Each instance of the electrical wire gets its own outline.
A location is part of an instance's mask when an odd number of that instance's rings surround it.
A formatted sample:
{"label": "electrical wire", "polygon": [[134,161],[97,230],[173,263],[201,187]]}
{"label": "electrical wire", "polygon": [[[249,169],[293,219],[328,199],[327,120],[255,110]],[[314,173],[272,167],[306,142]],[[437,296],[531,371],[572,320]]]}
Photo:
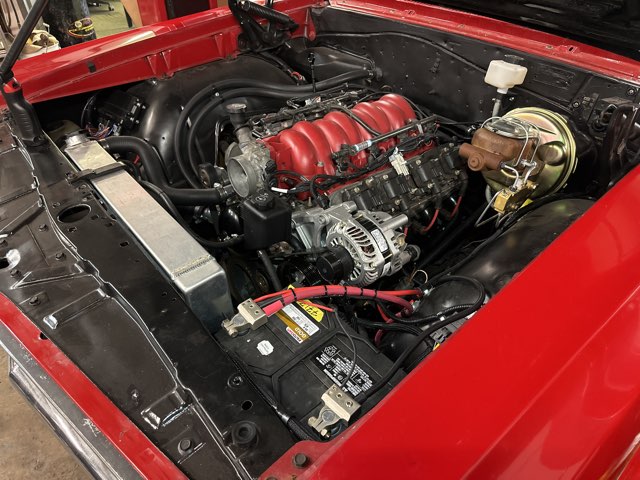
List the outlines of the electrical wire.
{"label": "electrical wire", "polygon": [[454,218],[457,213],[458,213],[463,197],[461,194],[456,201],[454,208],[450,214],[448,215],[449,219],[450,219]]}
{"label": "electrical wire", "polygon": [[257,254],[259,258],[262,262],[274,288],[278,290],[282,290],[282,285],[278,276],[275,268],[267,252],[263,249],[257,250]]}
{"label": "electrical wire", "polygon": [[386,386],[403,366],[405,362],[412,353],[419,345],[430,337],[430,335],[442,328],[456,321],[467,317],[481,308],[484,300],[479,298],[473,305],[466,309],[437,322],[422,331],[419,335],[414,338],[412,343],[408,346],[396,360],[390,369],[368,391],[361,394],[355,399],[362,404],[366,399],[371,397]]}
{"label": "electrical wire", "polygon": [[356,345],[353,336],[349,334],[341,319],[339,318],[336,320],[340,328],[349,341],[353,354],[351,364],[346,376],[339,385],[342,390],[354,374],[355,370],[358,357]]}
{"label": "electrical wire", "polygon": [[392,323],[376,322],[360,318],[356,318],[356,322],[361,326],[365,328],[372,329],[379,329],[379,331],[392,331],[412,334],[415,336],[419,335],[422,331],[419,327],[412,326],[399,323]]}
{"label": "electrical wire", "polygon": [[[380,291],[358,287],[354,287],[338,285],[323,285],[318,286],[289,289],[263,296],[254,300],[264,311],[267,316],[271,316],[286,306],[292,303],[310,298],[325,297],[352,297],[377,299],[398,305],[406,310],[411,310],[412,306],[410,302],[400,296],[418,296],[422,294],[422,290]],[[266,300],[270,300],[268,304],[261,304]]]}
{"label": "electrical wire", "polygon": [[[472,251],[459,261],[445,270],[439,273],[430,279],[429,284],[432,284],[452,272],[456,271],[476,256],[479,252],[503,233],[507,229],[514,224],[521,218],[528,213],[544,205],[561,199],[570,198],[584,198],[586,195],[574,194],[569,194],[558,192],[538,199],[529,204],[522,207],[511,214],[500,225],[493,234],[488,237],[475,247]],[[424,259],[420,262],[419,266],[425,265]],[[476,216],[475,215],[469,218],[470,220]]]}
{"label": "electrical wire", "polygon": [[[308,189],[313,200],[318,200],[318,190],[326,191],[337,184],[341,184],[351,180],[357,179],[365,175],[382,167],[388,163],[390,155],[396,150],[390,149],[379,155],[365,167],[354,172],[341,175],[318,174],[312,177],[308,184]],[[415,150],[428,143],[433,138],[433,134],[428,133],[424,135],[416,137],[410,137],[399,143],[396,147],[401,152],[411,151]],[[304,185],[299,184],[296,188],[296,192],[305,190],[298,189]],[[317,180],[326,180],[320,184]]]}
{"label": "electrical wire", "polygon": [[[294,290],[297,292],[307,289],[321,288],[324,289],[324,285],[320,286],[302,287],[292,289],[288,289],[272,293],[266,294],[254,300],[256,302],[260,302],[264,300],[282,295],[284,293],[288,293]],[[376,291],[377,293],[393,295],[400,296],[418,296],[422,295],[422,291],[417,289],[407,289],[403,290],[382,290]],[[326,285],[326,287],[334,287],[345,288],[344,286],[330,285]],[[349,287],[359,290],[364,290],[359,287]]]}
{"label": "electrical wire", "polygon": [[430,231],[434,226],[438,218],[440,211],[440,209],[436,209],[432,218],[430,222],[427,226],[420,229],[419,234],[423,235]]}
{"label": "electrical wire", "polygon": [[[484,287],[480,281],[472,277],[457,275],[451,275],[443,277],[433,284],[432,289],[450,282],[465,282],[471,285],[478,292],[478,296],[474,302],[470,304],[464,304],[448,307],[437,313],[421,317],[411,316],[407,318],[399,317],[394,317],[395,321],[408,325],[425,325],[446,317],[450,314],[455,314],[465,310],[471,307],[479,302],[483,303],[486,295]],[[422,300],[428,303],[429,294]]]}

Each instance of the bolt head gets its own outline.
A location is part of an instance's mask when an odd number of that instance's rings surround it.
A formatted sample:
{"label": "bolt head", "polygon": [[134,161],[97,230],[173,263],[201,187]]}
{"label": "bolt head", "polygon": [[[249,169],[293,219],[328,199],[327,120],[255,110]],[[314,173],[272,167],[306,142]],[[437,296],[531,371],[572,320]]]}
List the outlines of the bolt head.
{"label": "bolt head", "polygon": [[48,228],[46,224],[41,224],[38,226],[38,230],[41,231],[46,231]]}
{"label": "bolt head", "polygon": [[59,252],[55,254],[55,256],[56,260],[60,260],[64,259],[66,255],[65,254],[64,252]]}
{"label": "bolt head", "polygon": [[632,96],[636,94],[636,90],[632,88],[627,91],[627,95]]}
{"label": "bolt head", "polygon": [[20,272],[19,271],[19,270],[15,268],[11,270],[10,273],[11,276],[14,277],[18,276]]}
{"label": "bolt head", "polygon": [[298,468],[303,468],[308,462],[308,458],[305,454],[300,452],[293,455],[292,460],[293,465]]}
{"label": "bolt head", "polygon": [[28,302],[29,302],[30,305],[35,306],[33,305],[38,305],[40,302],[39,296],[35,295],[31,297]]}
{"label": "bolt head", "polygon": [[179,448],[182,452],[185,452],[189,450],[193,447],[193,443],[191,439],[187,438],[185,438],[180,440],[179,445],[178,444]]}

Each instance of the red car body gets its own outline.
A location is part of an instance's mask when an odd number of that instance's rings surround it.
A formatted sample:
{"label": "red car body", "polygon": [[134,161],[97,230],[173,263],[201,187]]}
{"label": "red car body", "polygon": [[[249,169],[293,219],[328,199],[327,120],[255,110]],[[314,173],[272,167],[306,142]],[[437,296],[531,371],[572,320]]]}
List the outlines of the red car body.
{"label": "red car body", "polygon": [[[640,465],[636,451],[640,435],[640,256],[640,171],[636,168],[560,236],[441,349],[430,356],[366,416],[328,443],[300,442],[263,474],[264,478],[581,478],[638,478]],[[15,68],[15,76],[22,81],[27,98],[36,102],[158,76],[169,76],[179,70],[237,54],[238,25],[225,7],[145,27],[21,62]],[[640,63],[559,37],[472,14],[399,0],[338,0],[334,6],[473,37],[640,84]],[[145,478],[182,478],[182,474],[53,343],[40,341],[38,329],[4,297],[0,303],[0,319],[42,367]],[[302,25],[295,34],[313,38],[315,32],[307,11],[315,3],[308,0],[284,0],[274,5]],[[303,468],[294,467],[290,458],[297,453],[305,453],[309,460]]]}

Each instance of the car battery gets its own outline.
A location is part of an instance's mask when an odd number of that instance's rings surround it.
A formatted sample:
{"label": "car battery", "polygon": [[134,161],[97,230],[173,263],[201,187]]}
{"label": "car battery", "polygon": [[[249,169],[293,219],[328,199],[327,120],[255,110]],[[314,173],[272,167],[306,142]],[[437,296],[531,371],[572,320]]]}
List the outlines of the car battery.
{"label": "car battery", "polygon": [[[348,374],[354,357],[350,341],[337,322],[344,322],[343,327],[354,340],[357,354],[356,367],[342,389],[355,399],[373,387],[392,367],[393,363],[372,344],[369,339],[356,333],[336,312],[323,310],[302,301],[287,306],[269,318],[265,325],[232,338],[223,329],[215,335],[220,342],[242,366],[257,388],[275,400],[280,411],[296,419],[301,426],[313,434],[308,424],[309,418],[316,416],[323,405],[321,397],[333,385],[341,385]],[[398,372],[388,384],[362,403],[358,416],[371,409],[404,375]]]}

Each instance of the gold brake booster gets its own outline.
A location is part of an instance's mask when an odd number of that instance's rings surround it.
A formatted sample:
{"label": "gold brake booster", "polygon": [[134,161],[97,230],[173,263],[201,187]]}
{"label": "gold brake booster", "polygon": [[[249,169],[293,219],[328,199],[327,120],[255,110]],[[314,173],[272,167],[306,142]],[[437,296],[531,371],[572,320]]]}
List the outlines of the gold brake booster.
{"label": "gold brake booster", "polygon": [[485,122],[475,133],[470,144],[466,143],[461,146],[460,155],[467,160],[468,167],[474,171],[481,171],[488,185],[494,193],[491,207],[500,214],[518,210],[525,202],[556,192],[564,187],[577,165],[575,141],[568,124],[563,117],[549,110],[531,107],[513,110],[501,117],[494,117]]}

